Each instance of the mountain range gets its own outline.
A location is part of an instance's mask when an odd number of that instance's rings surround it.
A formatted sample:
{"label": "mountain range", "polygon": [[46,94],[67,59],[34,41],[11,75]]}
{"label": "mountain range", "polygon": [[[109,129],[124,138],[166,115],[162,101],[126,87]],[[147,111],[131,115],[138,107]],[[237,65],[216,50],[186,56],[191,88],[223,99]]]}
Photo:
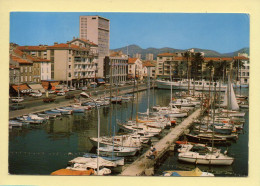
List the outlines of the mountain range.
{"label": "mountain range", "polygon": [[[144,49],[137,45],[130,45],[128,46],[127,46],[115,49],[112,49],[112,51],[117,51],[115,52],[121,51],[126,54],[130,55],[130,57],[134,57],[132,56],[137,53],[141,54],[141,58],[144,59],[145,59],[146,54],[151,53],[154,55],[154,59],[156,59],[156,56],[161,53],[165,53],[167,52],[171,53],[180,52],[184,52],[190,49],[183,50],[181,49],[176,49],[168,47],[160,48],[150,48]],[[220,53],[216,51],[212,50],[202,49],[197,48],[193,48],[195,52],[204,52],[206,58],[207,57],[230,57],[237,56],[239,52],[240,53],[247,53],[249,56],[249,48],[247,47],[240,49],[240,50],[228,53]]]}

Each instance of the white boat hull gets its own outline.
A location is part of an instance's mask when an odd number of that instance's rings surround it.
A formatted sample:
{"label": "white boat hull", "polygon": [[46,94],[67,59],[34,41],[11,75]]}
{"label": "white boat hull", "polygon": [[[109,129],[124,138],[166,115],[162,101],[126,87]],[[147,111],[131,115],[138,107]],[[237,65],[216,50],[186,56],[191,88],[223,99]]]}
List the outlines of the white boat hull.
{"label": "white boat hull", "polygon": [[190,163],[200,164],[211,165],[231,165],[233,163],[233,159],[204,159],[189,157],[179,157],[179,160],[182,161]]}

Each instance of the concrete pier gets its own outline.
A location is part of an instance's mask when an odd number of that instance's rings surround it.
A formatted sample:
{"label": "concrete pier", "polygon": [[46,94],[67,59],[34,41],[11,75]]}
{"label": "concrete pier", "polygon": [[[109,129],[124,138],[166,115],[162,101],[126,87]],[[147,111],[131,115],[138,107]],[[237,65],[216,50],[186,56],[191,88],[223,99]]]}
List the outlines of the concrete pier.
{"label": "concrete pier", "polygon": [[200,116],[201,110],[199,107],[198,109],[194,111],[191,115],[184,120],[177,126],[174,128],[172,128],[170,132],[162,139],[154,145],[154,146],[158,152],[157,156],[153,159],[149,159],[145,156],[147,156],[149,152],[149,150],[146,152],[130,165],[124,169],[120,175],[123,176],[139,176],[146,175],[148,176],[153,175],[154,166],[159,159],[169,150],[173,148],[174,144],[178,139],[184,132],[184,131],[190,127],[194,119],[198,118]]}

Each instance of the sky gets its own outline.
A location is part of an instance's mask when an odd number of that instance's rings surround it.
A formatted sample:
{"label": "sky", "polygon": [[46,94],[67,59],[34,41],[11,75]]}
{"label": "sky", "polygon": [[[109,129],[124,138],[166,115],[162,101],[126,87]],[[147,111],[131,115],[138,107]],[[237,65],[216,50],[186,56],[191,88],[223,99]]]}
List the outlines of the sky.
{"label": "sky", "polygon": [[110,20],[110,49],[114,49],[133,44],[135,44],[145,49],[151,47],[158,48],[169,47],[177,49],[182,49],[197,48],[213,50],[222,53],[233,52],[245,47],[249,47],[249,36],[250,18],[248,14],[228,14],[221,13],[217,14],[209,13],[112,13],[96,12],[92,13],[86,12],[10,12],[10,41],[22,45],[37,45],[42,44],[53,45],[54,42],[65,43],[73,39],[73,37],[79,37],[79,16],[84,15],[99,15]]}

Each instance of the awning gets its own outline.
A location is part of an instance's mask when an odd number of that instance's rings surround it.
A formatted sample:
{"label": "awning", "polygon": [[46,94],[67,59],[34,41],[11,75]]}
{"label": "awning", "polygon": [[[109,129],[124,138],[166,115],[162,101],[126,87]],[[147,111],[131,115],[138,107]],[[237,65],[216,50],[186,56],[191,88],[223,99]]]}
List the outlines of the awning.
{"label": "awning", "polygon": [[45,91],[45,90],[41,84],[28,84],[29,87],[34,90],[38,90],[42,93],[46,92]]}
{"label": "awning", "polygon": [[12,85],[12,87],[17,93],[18,91],[18,87],[19,89],[19,91],[31,89],[26,85],[28,84],[20,84],[22,85],[17,86],[19,85]]}

